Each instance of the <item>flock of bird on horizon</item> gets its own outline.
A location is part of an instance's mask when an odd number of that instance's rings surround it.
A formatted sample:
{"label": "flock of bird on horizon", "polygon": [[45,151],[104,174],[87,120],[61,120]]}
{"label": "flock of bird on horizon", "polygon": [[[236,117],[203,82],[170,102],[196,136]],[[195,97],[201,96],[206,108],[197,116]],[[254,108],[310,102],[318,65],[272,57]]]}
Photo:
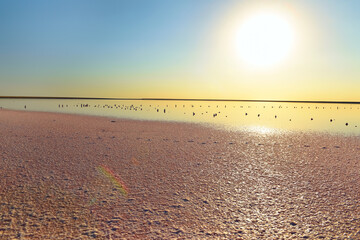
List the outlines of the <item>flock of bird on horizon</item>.
{"label": "flock of bird on horizon", "polygon": [[[129,105],[121,104],[123,105],[115,104],[111,105],[107,104],[102,105],[98,104],[91,105],[86,103],[87,104],[77,104],[73,105],[65,104],[58,104],[58,108],[67,108],[71,107],[80,108],[88,108],[92,107],[95,108],[110,109],[114,109],[134,111],[143,111],[145,107],[144,105],[135,106],[134,104]],[[167,108],[169,108],[169,105],[166,105],[166,107],[162,108],[158,104],[157,106],[149,104],[148,107],[154,110],[158,113],[164,112],[164,114],[168,113]],[[213,118],[220,116],[221,111],[217,111],[212,113],[209,113],[209,111],[205,111],[205,114],[213,114],[212,115]],[[196,116],[196,111],[191,111],[189,115]],[[329,121],[331,123],[335,121],[335,118],[330,118]],[[281,105],[277,108],[290,108],[287,106],[283,107]],[[173,107],[177,108],[182,106],[176,104]],[[259,119],[262,115],[258,112],[257,116]],[[249,117],[249,114],[245,111],[244,115]],[[278,115],[274,115],[274,119],[278,119]],[[311,117],[309,121],[313,121],[315,117]],[[345,126],[349,126],[349,122],[345,122]],[[314,109],[321,109],[320,107],[315,106]],[[26,105],[24,105],[24,110],[28,109]],[[192,103],[191,108],[196,108]],[[204,105],[199,105],[198,107],[202,108]],[[302,105],[299,109],[305,109]],[[217,105],[216,104],[216,108],[222,107],[218,105]],[[336,110],[342,109],[337,106]],[[293,106],[294,109],[298,108],[297,106]],[[182,105],[183,109],[187,105]],[[227,105],[222,106],[227,109]],[[244,106],[239,106],[240,108],[244,108]],[[201,115],[204,115],[204,112],[201,112]],[[209,105],[206,107],[211,108],[211,106]],[[247,108],[251,108],[251,106],[247,106]],[[290,117],[289,121],[291,122],[292,120]],[[323,106],[322,109],[327,109]],[[226,119],[229,116],[225,115]],[[267,108],[264,105],[263,108]],[[275,108],[272,105],[271,108]],[[306,107],[309,109],[312,107]],[[355,124],[354,127],[358,127]],[[357,107],[358,111],[360,108]],[[235,108],[235,106],[232,107]],[[352,109],[352,107],[349,108]],[[186,114],[186,112],[183,113]]]}
{"label": "flock of bird on horizon", "polygon": [[[75,104],[77,105],[73,105],[73,107],[80,108],[88,108],[90,107],[108,109],[117,109],[122,110],[139,111],[143,111],[144,106],[142,104],[138,106],[133,105],[135,104],[127,105],[123,104],[121,105],[115,104],[111,105],[107,104],[102,105],[98,104],[95,104],[92,106],[89,104]],[[169,108],[169,105],[166,105],[166,108],[160,108],[160,104],[156,106],[149,104],[149,108],[152,109],[156,110],[157,113],[167,113],[167,108]],[[218,117],[221,112],[222,111],[216,111],[218,112],[212,113],[212,118]],[[58,108],[67,108],[70,106],[67,104],[60,104],[59,103]],[[299,109],[304,109],[303,105],[299,107],[295,106],[293,107],[294,109],[301,108]],[[330,118],[328,122],[334,122],[335,120],[334,118]],[[280,109],[283,108],[290,108],[287,106],[284,107],[280,105],[278,108]],[[196,115],[196,111],[192,111],[191,115],[194,116]],[[258,119],[262,116],[259,112],[257,115]],[[315,105],[314,109],[321,109],[320,107],[316,106]],[[345,122],[345,126],[349,126],[349,122]],[[173,106],[178,109],[178,107],[177,103]],[[245,116],[249,116],[250,115],[246,112],[245,111]],[[274,115],[274,119],[276,119],[279,117],[276,115]],[[217,105],[216,104],[216,108],[221,108],[221,106]],[[310,121],[312,121],[315,119],[311,116]],[[196,107],[192,103],[191,108],[192,108]],[[209,111],[205,111],[205,115],[206,114],[209,114]],[[181,105],[184,109],[187,105]],[[337,106],[336,108],[337,110],[341,109],[341,108]],[[222,107],[226,108],[227,108],[227,104]],[[204,105],[199,105],[200,109]],[[206,107],[211,108],[210,104]],[[240,108],[244,108],[244,106],[239,106]],[[277,107],[271,106],[271,107],[272,109]],[[251,106],[247,106],[247,108],[251,108]],[[290,117],[289,121],[291,122],[292,120]],[[226,119],[229,116],[225,115]],[[324,107],[322,107],[322,109],[327,109]],[[200,114],[203,115],[204,111]],[[267,106],[263,106],[264,109]],[[306,107],[309,109],[312,107]],[[355,128],[358,125],[354,125]],[[360,110],[359,106],[357,109]],[[235,108],[235,106],[232,107]],[[332,109],[331,106],[330,109]],[[346,107],[343,108],[346,109]],[[349,108],[352,109],[352,107]],[[186,114],[186,112],[183,113]],[[25,108],[26,110],[26,105]]]}

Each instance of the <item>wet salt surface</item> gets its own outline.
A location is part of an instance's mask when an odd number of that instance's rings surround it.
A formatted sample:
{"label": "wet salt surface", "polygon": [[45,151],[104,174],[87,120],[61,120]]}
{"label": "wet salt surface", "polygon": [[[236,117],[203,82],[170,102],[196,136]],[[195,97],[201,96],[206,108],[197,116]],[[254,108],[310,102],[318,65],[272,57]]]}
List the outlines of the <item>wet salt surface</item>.
{"label": "wet salt surface", "polygon": [[[289,133],[283,134],[237,131],[227,131],[191,124],[168,123],[40,113],[31,113],[0,110],[0,127],[2,135],[0,147],[1,160],[0,165],[1,176],[0,207],[2,219],[0,223],[0,235],[4,238],[90,238],[219,238],[228,239],[241,238],[245,239],[262,238],[360,238],[360,228],[360,139],[356,137],[302,133]],[[108,166],[119,177],[130,191],[126,197],[105,177],[96,170],[99,165]]]}

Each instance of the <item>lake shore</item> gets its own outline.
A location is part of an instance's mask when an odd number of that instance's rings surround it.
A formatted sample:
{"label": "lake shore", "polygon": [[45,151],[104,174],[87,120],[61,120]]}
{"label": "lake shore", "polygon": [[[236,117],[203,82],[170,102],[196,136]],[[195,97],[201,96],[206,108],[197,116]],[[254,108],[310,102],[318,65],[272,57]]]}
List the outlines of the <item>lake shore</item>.
{"label": "lake shore", "polygon": [[75,238],[125,239],[170,238],[221,238],[225,239],[284,238],[360,238],[360,137],[303,133],[263,134],[252,132],[222,130],[195,124],[149,121],[136,121],[111,118],[49,113],[13,111],[0,109],[0,187],[0,238],[49,239]]}

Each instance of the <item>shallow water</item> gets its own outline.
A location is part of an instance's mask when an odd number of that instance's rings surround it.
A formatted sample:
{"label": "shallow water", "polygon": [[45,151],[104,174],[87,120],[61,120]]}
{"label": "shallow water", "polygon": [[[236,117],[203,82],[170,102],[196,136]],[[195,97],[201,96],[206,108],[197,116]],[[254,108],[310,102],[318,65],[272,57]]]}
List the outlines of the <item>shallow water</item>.
{"label": "shallow water", "polygon": [[175,121],[214,124],[233,129],[244,129],[262,133],[266,133],[280,131],[308,131],[322,132],[351,135],[360,135],[360,104],[299,103],[257,102],[236,102],[214,101],[183,101],[149,100],[75,100],[53,99],[0,99],[0,107],[6,109],[69,113],[102,116],[132,119],[145,120]]}

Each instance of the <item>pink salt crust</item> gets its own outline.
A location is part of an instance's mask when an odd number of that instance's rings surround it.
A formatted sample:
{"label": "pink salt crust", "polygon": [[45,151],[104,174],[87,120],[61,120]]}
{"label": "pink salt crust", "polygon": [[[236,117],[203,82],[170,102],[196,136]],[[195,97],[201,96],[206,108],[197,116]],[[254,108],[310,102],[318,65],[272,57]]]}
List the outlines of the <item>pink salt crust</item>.
{"label": "pink salt crust", "polygon": [[[360,137],[350,137],[303,133],[275,134],[264,135],[245,132],[226,131],[200,125],[165,122],[127,120],[73,115],[0,110],[0,239],[56,239],[73,238],[126,239],[215,238],[219,239],[330,238],[347,238],[360,239]],[[126,185],[129,195],[123,195],[109,179],[98,171],[98,166],[106,166]]]}

